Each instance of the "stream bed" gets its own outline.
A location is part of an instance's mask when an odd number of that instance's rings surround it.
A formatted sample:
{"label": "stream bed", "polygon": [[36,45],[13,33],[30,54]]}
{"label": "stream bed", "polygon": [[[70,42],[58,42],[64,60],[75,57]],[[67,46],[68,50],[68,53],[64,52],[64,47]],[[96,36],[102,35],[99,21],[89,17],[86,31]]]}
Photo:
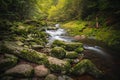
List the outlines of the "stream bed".
{"label": "stream bed", "polygon": [[[106,79],[107,78],[106,80],[120,80],[119,77],[120,72],[119,71],[120,64],[119,60],[120,62],[119,56],[115,55],[118,54],[120,54],[116,52],[106,47],[105,47],[104,43],[101,42],[93,39],[88,39],[90,38],[83,40],[79,41],[81,42],[85,45],[84,46],[85,51],[83,52],[85,60],[86,59],[90,59],[98,68],[99,69],[103,71],[105,75]],[[58,28],[59,29],[54,30],[46,30],[46,34],[47,33],[51,36],[48,38],[49,42],[48,45],[53,44],[51,43],[55,40],[59,40],[67,42],[72,42],[76,40],[72,39],[74,38],[66,35],[66,31],[65,30],[60,28],[59,26],[54,26]],[[85,76],[76,77],[72,77],[76,80],[96,80],[94,79],[88,75],[83,75]]]}

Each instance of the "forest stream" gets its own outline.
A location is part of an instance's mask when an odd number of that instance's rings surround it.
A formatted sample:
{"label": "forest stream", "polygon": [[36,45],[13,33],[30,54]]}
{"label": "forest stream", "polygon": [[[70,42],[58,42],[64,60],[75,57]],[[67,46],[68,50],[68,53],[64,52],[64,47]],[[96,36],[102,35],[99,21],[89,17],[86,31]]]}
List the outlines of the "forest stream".
{"label": "forest stream", "polygon": [[120,80],[120,0],[0,0],[0,80]]}
{"label": "forest stream", "polygon": [[[118,77],[120,72],[117,70],[120,66],[119,60],[118,56],[114,55],[117,54],[116,52],[111,50],[103,43],[94,39],[88,38],[80,41],[81,42],[85,45],[84,46],[85,51],[81,54],[85,55],[83,56],[83,60],[85,58],[86,60],[86,58],[91,60],[100,70],[102,70],[107,78],[107,80],[119,80],[119,78]],[[63,29],[57,26],[56,25],[58,24],[54,25],[59,29],[53,30],[46,30],[46,34],[47,33],[51,36],[48,39],[49,41],[47,45],[51,45],[54,40],[59,40],[67,42],[75,42],[75,39],[73,37],[67,36],[67,32]],[[94,80],[93,78],[87,75],[80,77],[74,77],[75,80]]]}

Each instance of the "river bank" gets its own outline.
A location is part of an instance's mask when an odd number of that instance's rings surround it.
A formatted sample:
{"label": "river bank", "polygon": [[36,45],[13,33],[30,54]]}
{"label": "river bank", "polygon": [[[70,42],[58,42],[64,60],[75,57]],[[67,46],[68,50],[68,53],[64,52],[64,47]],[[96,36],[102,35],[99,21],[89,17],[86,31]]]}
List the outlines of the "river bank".
{"label": "river bank", "polygon": [[[118,78],[117,74],[113,74],[112,71],[114,71],[115,68],[116,70],[116,64],[113,59],[113,55],[111,59],[111,55],[104,49],[100,46],[96,44],[92,44],[93,42],[90,44],[86,42],[85,43],[77,42],[75,41],[73,37],[68,36],[65,30],[60,27],[60,26],[56,28],[55,26],[51,27],[43,27],[41,30],[41,26],[37,26],[37,27],[30,24],[29,25],[25,23],[26,24],[19,24],[18,27],[13,26],[12,30],[13,29],[15,28],[14,34],[17,34],[9,38],[5,38],[5,39],[1,41],[0,46],[1,52],[0,56],[1,61],[0,62],[0,67],[4,70],[1,70],[0,77],[3,80],[5,80],[10,79],[8,80],[17,79],[19,80],[24,79],[30,79],[34,80],[38,79],[43,80],[50,79],[52,74],[52,76],[53,80],[62,80],[60,79],[67,80],[65,79],[72,80],[96,80],[103,79],[107,80],[108,79],[112,79],[117,80]],[[23,30],[25,31],[23,33],[22,29]],[[80,75],[75,75],[75,74],[79,74]],[[118,62],[117,64],[120,62],[116,61]],[[11,63],[11,65],[8,64]],[[100,73],[102,72],[103,74]]]}

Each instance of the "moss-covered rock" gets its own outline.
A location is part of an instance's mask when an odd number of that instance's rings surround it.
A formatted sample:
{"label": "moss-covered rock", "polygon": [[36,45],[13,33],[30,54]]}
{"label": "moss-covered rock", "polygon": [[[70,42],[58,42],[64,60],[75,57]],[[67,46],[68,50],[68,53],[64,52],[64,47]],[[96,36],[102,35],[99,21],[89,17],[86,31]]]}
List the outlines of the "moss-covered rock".
{"label": "moss-covered rock", "polygon": [[32,49],[38,50],[39,49],[43,49],[45,47],[41,45],[32,45]]}
{"label": "moss-covered rock", "polygon": [[68,58],[73,59],[78,57],[78,53],[73,51],[69,52],[66,53],[66,58]]}
{"label": "moss-covered rock", "polygon": [[69,43],[65,43],[65,49],[69,51],[73,51],[77,48],[79,47],[83,47],[83,44],[82,43],[74,42],[67,42]]}
{"label": "moss-covered rock", "polygon": [[70,63],[67,61],[65,61],[52,57],[49,56],[48,59],[49,63],[49,67],[51,71],[56,72],[58,72],[67,73],[71,67]]}
{"label": "moss-covered rock", "polygon": [[1,80],[15,80],[14,77],[10,76],[4,76],[0,77]]}
{"label": "moss-covered rock", "polygon": [[5,75],[8,75],[16,77],[29,77],[33,76],[33,67],[31,65],[25,64],[20,64],[10,69],[5,72]]}
{"label": "moss-covered rock", "polygon": [[102,76],[103,75],[102,71],[99,70],[90,60],[86,59],[83,60],[77,64],[70,70],[72,74],[77,75],[82,75],[86,73],[92,75],[97,78]]}
{"label": "moss-covered rock", "polygon": [[84,50],[84,48],[82,47],[80,47],[74,50],[78,53],[82,53]]}
{"label": "moss-covered rock", "polygon": [[45,64],[49,61],[47,61],[47,57],[44,53],[40,53],[34,50],[30,49],[23,49],[21,52],[21,54],[17,56],[21,56],[20,57],[32,62],[34,62],[40,64]]}
{"label": "moss-covered rock", "polygon": [[41,53],[31,49],[21,47],[16,44],[14,43],[16,42],[4,42],[4,44],[2,48],[2,49],[3,52],[7,52],[15,55],[31,62],[32,62],[40,64],[44,64],[47,63],[47,56],[43,53]]}
{"label": "moss-covered rock", "polygon": [[18,58],[12,55],[6,54],[4,59],[1,59],[0,62],[0,72],[4,71],[16,65],[18,61]]}
{"label": "moss-covered rock", "polygon": [[64,42],[59,40],[55,40],[52,44],[51,46],[53,47],[60,46],[58,47],[63,47],[64,48],[65,47],[65,43]]}
{"label": "moss-covered rock", "polygon": [[58,76],[58,80],[74,80],[72,78],[66,75],[60,75],[62,76]]}
{"label": "moss-covered rock", "polygon": [[48,74],[50,75],[46,76],[45,80],[58,80],[57,76],[53,74]]}
{"label": "moss-covered rock", "polygon": [[66,53],[66,51],[61,47],[54,47],[51,51],[51,56],[62,59],[65,57]]}
{"label": "moss-covered rock", "polygon": [[59,28],[55,27],[47,27],[47,30],[57,30]]}

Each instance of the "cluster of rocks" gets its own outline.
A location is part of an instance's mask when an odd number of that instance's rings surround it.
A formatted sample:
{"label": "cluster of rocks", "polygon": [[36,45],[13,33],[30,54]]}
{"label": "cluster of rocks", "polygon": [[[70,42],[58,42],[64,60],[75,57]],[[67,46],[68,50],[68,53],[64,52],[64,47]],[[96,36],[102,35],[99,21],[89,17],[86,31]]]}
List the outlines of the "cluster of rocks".
{"label": "cluster of rocks", "polygon": [[[39,52],[33,49],[27,48],[29,47],[24,47],[21,45],[15,42],[9,41],[4,41],[0,43],[1,44],[0,46],[1,52],[2,52],[4,56],[0,61],[0,78],[3,80],[10,80],[22,78],[31,79],[35,77],[42,78],[45,80],[74,80],[68,76],[66,75],[81,75],[86,74],[86,73],[91,75],[96,78],[98,78],[102,76],[103,75],[102,71],[99,70],[90,60],[86,59],[84,59],[80,61],[78,57],[79,57],[83,56],[80,54],[82,53],[84,49],[83,48],[83,44],[81,43],[74,42],[66,43],[62,41],[57,40],[52,43],[50,50],[51,48],[49,55],[47,55],[44,53]],[[22,59],[26,61],[31,63],[35,63],[36,65],[37,66],[33,66],[29,64],[25,63],[23,63],[19,64],[20,60],[21,59]],[[58,74],[59,72],[59,75],[55,75]],[[74,62],[74,67],[73,65]]]}

